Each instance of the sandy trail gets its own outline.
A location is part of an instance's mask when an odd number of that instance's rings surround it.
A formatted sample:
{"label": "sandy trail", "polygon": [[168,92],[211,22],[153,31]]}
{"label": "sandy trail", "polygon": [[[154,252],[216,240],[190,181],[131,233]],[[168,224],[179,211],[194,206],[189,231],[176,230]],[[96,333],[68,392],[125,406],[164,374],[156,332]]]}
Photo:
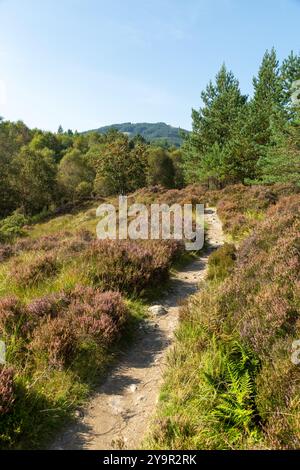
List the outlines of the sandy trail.
{"label": "sandy trail", "polygon": [[165,315],[147,320],[141,327],[134,345],[120,357],[117,365],[91,398],[81,418],[62,432],[50,448],[54,449],[88,449],[92,450],[103,449],[137,449],[147,431],[152,417],[154,413],[163,379],[163,372],[166,364],[166,354],[172,343],[174,331],[178,322],[179,303],[197,291],[199,282],[204,279],[206,273],[208,256],[211,251],[223,243],[223,235],[221,223],[214,208],[207,208],[204,213],[208,226],[208,232],[207,237],[208,247],[199,258],[180,270],[171,280],[169,289],[157,303],[162,305],[168,310]]}

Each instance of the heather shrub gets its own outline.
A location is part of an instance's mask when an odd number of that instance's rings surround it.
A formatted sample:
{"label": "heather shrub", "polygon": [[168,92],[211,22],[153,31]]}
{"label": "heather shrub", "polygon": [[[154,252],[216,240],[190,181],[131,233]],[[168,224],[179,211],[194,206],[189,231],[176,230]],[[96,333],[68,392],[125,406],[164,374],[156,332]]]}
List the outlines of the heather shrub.
{"label": "heather shrub", "polygon": [[15,398],[13,379],[14,377],[14,373],[13,369],[5,366],[0,366],[0,417],[5,414],[11,411]]}
{"label": "heather shrub", "polygon": [[49,318],[43,322],[34,330],[31,344],[30,345],[30,350],[39,358],[47,357],[47,361],[50,366],[61,369],[70,363],[75,354],[77,343],[77,335],[74,322],[67,316],[63,318]]}
{"label": "heather shrub", "polygon": [[119,335],[121,328],[128,318],[128,311],[120,293],[111,291],[102,292],[89,288],[78,287],[73,294],[73,299],[69,309],[73,318],[77,318],[78,327],[84,337],[91,337],[101,341],[106,344],[110,343]]}
{"label": "heather shrub", "polygon": [[[278,340],[271,350],[269,356],[261,362],[261,369],[256,379],[257,394],[256,397],[257,408],[260,416],[268,447],[280,449],[299,449],[300,443],[300,407],[299,400],[300,368],[292,363],[291,358],[291,341],[289,337]],[[299,328],[298,337],[300,332]]]}
{"label": "heather shrub", "polygon": [[37,358],[45,358],[50,367],[61,368],[71,363],[79,349],[82,341],[92,339],[97,341],[102,346],[106,346],[114,341],[119,335],[122,327],[128,318],[128,310],[120,293],[110,291],[104,292],[88,287],[78,286],[71,292],[45,296],[32,302],[28,307],[28,312],[31,317],[31,322],[35,324],[30,349]]}
{"label": "heather shrub", "polygon": [[150,204],[156,201],[158,197],[164,194],[168,191],[167,189],[160,185],[156,185],[154,186],[150,186],[139,189],[130,195],[130,198],[136,203]]}
{"label": "heather shrub", "polygon": [[108,344],[112,342],[118,332],[118,329],[112,318],[107,314],[104,313],[99,315],[99,319],[95,314],[94,316],[88,315],[84,315],[79,318],[79,325],[84,334],[88,337],[97,338],[101,338],[104,344]]}
{"label": "heather shrub", "polygon": [[0,299],[0,336],[8,337],[17,333],[22,332],[25,327],[26,315],[26,310],[24,306],[17,297],[13,296],[8,296]]}
{"label": "heather shrub", "polygon": [[40,298],[35,299],[27,306],[27,310],[28,314],[33,322],[36,323],[42,319],[48,317],[52,319],[59,316],[63,316],[70,303],[70,297],[66,292],[56,293],[47,295]]}
{"label": "heather shrub", "polygon": [[69,235],[68,233],[62,232],[58,232],[58,233],[46,235],[42,236],[37,239],[33,241],[31,249],[33,250],[42,251],[51,251],[56,248],[61,242],[63,238]]}
{"label": "heather shrub", "polygon": [[[91,231],[83,229],[73,232],[67,231],[58,231],[48,235],[44,235],[37,238],[27,238],[18,240],[14,245],[11,245],[11,256],[22,252],[31,251],[42,251],[51,253],[52,252],[59,251],[66,255],[71,255],[76,252],[83,250],[86,246],[94,237]],[[0,260],[1,258],[1,244],[0,246]]]}
{"label": "heather shrub", "polygon": [[12,246],[8,244],[1,244],[0,242],[0,262],[6,261],[8,259],[12,256],[13,252]]}
{"label": "heather shrub", "polygon": [[33,239],[26,237],[28,238],[22,238],[17,240],[12,246],[13,250],[13,254],[17,254],[24,251],[29,251],[35,249],[35,245],[36,241]]}
{"label": "heather shrub", "polygon": [[[233,328],[238,324],[239,335],[258,353],[266,354],[278,336],[293,332],[293,327],[299,315],[298,304],[297,284],[300,266],[299,247],[300,220],[299,213],[299,195],[284,199],[276,207],[268,212],[266,220],[259,227],[249,239],[242,244],[239,251],[237,267],[231,279],[222,289],[220,300],[220,307],[224,315],[228,311],[228,319]],[[238,301],[239,309],[235,310],[231,307]]]}
{"label": "heather shrub", "polygon": [[118,290],[130,293],[138,293],[149,287],[157,285],[167,278],[169,269],[173,260],[178,256],[182,249],[181,245],[173,241],[140,241],[126,240],[122,241],[104,240],[91,243],[84,254],[84,269],[93,285],[97,286],[104,290]]}
{"label": "heather shrub", "polygon": [[204,185],[193,184],[195,185],[190,185],[180,190],[176,189],[171,189],[169,190],[160,186],[154,186],[140,189],[131,195],[134,202],[146,204],[157,203],[163,204],[163,203],[171,205],[175,203],[183,204],[194,203],[192,204],[200,203],[204,203],[208,202],[207,195],[208,192]]}
{"label": "heather shrub", "polygon": [[101,313],[109,314],[117,324],[123,324],[126,319],[127,311],[122,296],[119,292],[110,291],[102,292],[96,289],[89,287],[77,286],[71,294],[72,302],[69,309],[76,311],[79,314],[90,314],[92,317],[94,314],[98,315]]}
{"label": "heather shrub", "polygon": [[59,267],[57,256],[53,253],[49,253],[51,254],[39,255],[30,261],[26,263],[21,264],[16,260],[12,268],[11,273],[11,277],[15,283],[24,286],[29,285],[33,285],[43,281],[57,274]]}
{"label": "heather shrub", "polygon": [[223,223],[223,229],[235,238],[240,238],[250,233],[262,219],[267,209],[277,204],[281,198],[298,192],[297,188],[290,184],[282,185],[277,184],[271,187],[263,186],[247,186],[241,185],[229,186],[220,191],[207,193],[207,198],[217,204],[218,213]]}
{"label": "heather shrub", "polygon": [[61,244],[60,248],[60,252],[61,256],[65,259],[71,258],[82,252],[86,249],[90,242],[79,237],[77,237],[65,241]]}
{"label": "heather shrub", "polygon": [[223,230],[237,239],[243,238],[251,232],[262,219],[267,209],[277,204],[282,197],[299,193],[299,189],[293,185],[289,184],[277,184],[270,187],[257,185],[255,186],[248,186],[241,184],[227,186],[221,190],[211,190],[205,185],[194,184],[186,187],[181,190],[167,190],[161,187],[145,188],[133,194],[133,198],[135,202],[141,202],[147,204],[152,202],[172,204],[202,203],[208,205],[217,206],[218,213],[223,223]]}

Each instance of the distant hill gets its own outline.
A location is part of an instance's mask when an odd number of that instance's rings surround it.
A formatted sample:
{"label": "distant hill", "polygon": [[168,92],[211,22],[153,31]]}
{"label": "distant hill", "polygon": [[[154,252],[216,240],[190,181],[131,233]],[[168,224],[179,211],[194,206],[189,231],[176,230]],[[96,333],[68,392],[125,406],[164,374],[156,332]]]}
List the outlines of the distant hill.
{"label": "distant hill", "polygon": [[[166,141],[170,144],[177,146],[180,146],[182,142],[182,139],[180,135],[180,128],[173,127],[162,122],[154,123],[129,123],[115,124],[102,127],[91,131],[102,133],[106,133],[110,129],[114,128],[121,132],[125,133],[132,137],[139,135],[143,136],[147,141],[151,142],[161,142]],[[185,132],[189,132],[183,129],[181,130]]]}

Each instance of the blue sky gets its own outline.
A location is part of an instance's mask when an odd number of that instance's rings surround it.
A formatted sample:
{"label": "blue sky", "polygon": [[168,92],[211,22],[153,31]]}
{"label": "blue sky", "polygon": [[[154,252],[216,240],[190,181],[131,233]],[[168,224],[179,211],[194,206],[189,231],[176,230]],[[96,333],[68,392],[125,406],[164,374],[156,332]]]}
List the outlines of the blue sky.
{"label": "blue sky", "polygon": [[60,123],[65,128],[84,130],[107,124],[123,122],[151,122],[162,121],[185,128],[191,128],[191,107],[200,107],[200,92],[216,73],[224,61],[240,80],[242,91],[247,94],[252,94],[252,76],[256,73],[265,49],[275,47],[281,60],[293,49],[297,53],[300,48],[300,0],[99,0],[0,0],[0,115],[11,120],[23,119],[30,127],[56,130]]}

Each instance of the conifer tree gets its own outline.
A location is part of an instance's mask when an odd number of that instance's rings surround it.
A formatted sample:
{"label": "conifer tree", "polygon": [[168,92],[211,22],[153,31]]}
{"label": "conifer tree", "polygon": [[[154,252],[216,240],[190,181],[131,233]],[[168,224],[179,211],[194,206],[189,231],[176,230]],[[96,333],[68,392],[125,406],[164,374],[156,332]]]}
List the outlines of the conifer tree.
{"label": "conifer tree", "polygon": [[283,87],[280,72],[279,64],[274,47],[270,52],[267,50],[264,56],[257,77],[253,78],[254,94],[250,107],[251,111],[250,114],[249,131],[257,147],[256,151],[259,153],[265,150],[261,148],[270,144],[272,133],[272,123],[274,120],[283,121]]}
{"label": "conifer tree", "polygon": [[226,170],[223,166],[224,162],[224,149],[236,131],[237,126],[241,124],[241,116],[247,101],[247,97],[241,94],[238,81],[230,70],[229,72],[223,64],[216,77],[215,83],[210,82],[201,95],[204,106],[198,111],[193,109],[192,113],[193,125],[193,131],[187,138],[184,145],[184,162],[185,176],[187,181],[222,180],[222,174],[226,175]]}
{"label": "conifer tree", "polygon": [[283,89],[283,101],[287,115],[287,119],[293,119],[296,117],[296,113],[297,101],[294,99],[297,98],[297,91],[300,95],[300,55],[291,51],[290,55],[283,61],[281,68],[281,77]]}
{"label": "conifer tree", "polygon": [[300,187],[300,120],[296,120],[291,124],[287,124],[284,129],[274,135],[274,142],[273,146],[270,146],[266,154],[259,159],[258,166],[261,176],[259,182],[266,184],[281,183],[291,183]]}

